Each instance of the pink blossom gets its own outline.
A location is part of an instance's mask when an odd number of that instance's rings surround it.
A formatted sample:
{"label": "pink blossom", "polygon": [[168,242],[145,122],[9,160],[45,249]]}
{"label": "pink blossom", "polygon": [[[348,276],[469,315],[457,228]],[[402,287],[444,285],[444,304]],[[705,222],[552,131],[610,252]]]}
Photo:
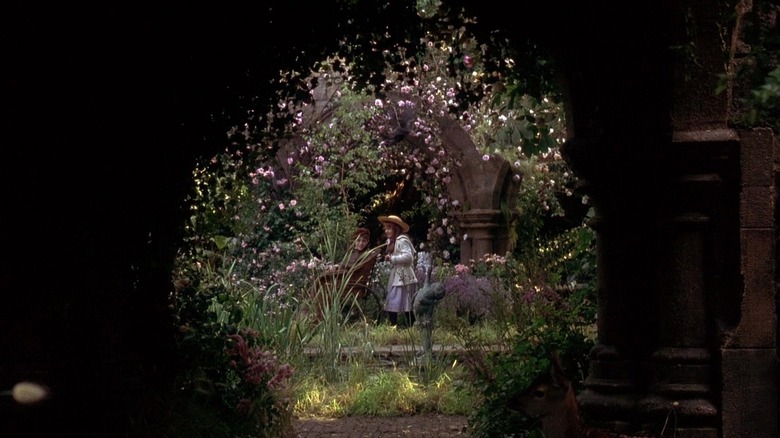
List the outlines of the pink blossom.
{"label": "pink blossom", "polygon": [[455,267],[455,272],[459,275],[468,274],[470,271],[469,267],[463,264],[458,263]]}

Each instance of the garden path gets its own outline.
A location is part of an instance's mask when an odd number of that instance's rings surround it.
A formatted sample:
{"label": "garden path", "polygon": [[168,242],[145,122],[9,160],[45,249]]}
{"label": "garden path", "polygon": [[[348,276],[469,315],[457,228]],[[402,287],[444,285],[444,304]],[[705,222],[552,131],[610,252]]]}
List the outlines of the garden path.
{"label": "garden path", "polygon": [[419,437],[430,438],[461,437],[465,438],[469,436],[466,430],[467,417],[436,414],[420,414],[415,415],[396,417],[351,417],[320,419],[293,419],[294,438],[317,438],[321,437],[332,438],[400,437]]}

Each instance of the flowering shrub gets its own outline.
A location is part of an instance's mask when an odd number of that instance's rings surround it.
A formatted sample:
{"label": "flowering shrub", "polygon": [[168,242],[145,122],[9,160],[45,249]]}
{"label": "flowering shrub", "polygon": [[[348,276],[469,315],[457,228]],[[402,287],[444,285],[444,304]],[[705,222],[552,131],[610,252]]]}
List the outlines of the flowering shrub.
{"label": "flowering shrub", "polygon": [[[247,334],[221,336],[189,329],[186,333],[199,348],[191,344],[188,348],[187,359],[197,365],[182,371],[177,378],[178,392],[186,399],[208,411],[213,418],[219,418],[221,423],[230,425],[232,436],[280,436],[280,432],[290,427],[291,414],[286,385],[294,370],[288,365],[279,363],[275,356],[255,345]],[[223,436],[215,432],[215,436]]]}
{"label": "flowering shrub", "polygon": [[[176,288],[171,301],[178,330],[178,353],[181,359],[182,369],[177,375],[177,395],[204,410],[213,420],[229,426],[230,434],[214,431],[214,436],[282,436],[278,433],[289,426],[290,415],[285,384],[292,375],[292,368],[287,364],[296,348],[302,348],[290,334],[297,333],[299,305],[291,296],[288,289],[277,284],[266,286],[233,271],[237,264],[234,252],[224,245],[221,251],[216,249],[211,256],[190,265],[182,262],[175,283]],[[280,279],[293,278],[299,273],[281,271]]]}
{"label": "flowering shrub", "polygon": [[445,296],[438,304],[438,312],[446,314],[453,314],[471,324],[475,323],[490,315],[497,304],[495,299],[493,285],[490,279],[473,275],[468,267],[462,264],[457,264],[454,269],[455,275],[449,277],[444,280]]}
{"label": "flowering shrub", "polygon": [[473,373],[473,383],[485,397],[469,418],[470,432],[476,437],[507,436],[514,431],[534,429],[530,419],[509,420],[513,417],[506,410],[506,400],[521,390],[536,376],[547,369],[550,350],[558,350],[566,363],[566,368],[584,375],[588,352],[595,342],[595,239],[592,231],[584,227],[575,227],[540,243],[536,241],[519,252],[505,257],[490,255],[470,265],[468,269],[472,275],[490,278],[495,289],[503,292],[491,318],[495,326],[507,328],[501,339],[502,354],[487,354],[478,352],[469,356],[466,361]]}
{"label": "flowering shrub", "polygon": [[285,385],[292,376],[294,369],[288,364],[279,364],[275,354],[251,343],[259,336],[257,332],[250,329],[229,336],[228,346],[225,350],[229,365],[227,381],[232,383],[223,397],[226,404],[233,406],[238,413],[252,419],[256,425],[258,433],[278,429],[284,421],[289,421],[289,401],[284,396]]}

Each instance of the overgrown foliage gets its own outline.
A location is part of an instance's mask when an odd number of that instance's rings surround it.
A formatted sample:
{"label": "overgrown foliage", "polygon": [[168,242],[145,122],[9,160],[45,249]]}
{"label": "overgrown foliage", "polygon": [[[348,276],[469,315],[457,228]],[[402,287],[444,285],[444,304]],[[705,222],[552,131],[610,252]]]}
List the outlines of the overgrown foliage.
{"label": "overgrown foliage", "polygon": [[780,15],[780,8],[775,1],[749,3],[750,7],[744,8],[742,3],[738,3],[733,19],[734,23],[728,23],[732,32],[732,38],[729,69],[726,74],[720,75],[717,93],[730,92],[734,89],[732,107],[732,122],[738,127],[769,127],[776,133],[780,132],[780,56],[780,32],[778,32],[778,19]]}
{"label": "overgrown foliage", "polygon": [[[540,373],[547,369],[550,350],[557,350],[567,363],[567,369],[578,370],[580,379],[584,379],[588,351],[595,344],[595,240],[592,231],[583,225],[538,239],[507,257],[491,255],[469,264],[441,265],[435,271],[436,277],[445,284],[447,293],[436,310],[437,326],[458,337],[468,353],[467,364],[472,373],[470,377],[471,387],[482,397],[470,415],[469,425],[473,436],[510,436],[523,430],[530,433],[538,428],[533,419],[520,417],[507,410],[507,401],[523,389]],[[490,340],[484,338],[484,327],[490,327]]]}
{"label": "overgrown foliage", "polygon": [[[470,334],[480,323],[492,326],[504,349],[530,354],[525,335],[536,339],[535,348],[549,339],[574,352],[573,330],[580,334],[585,320],[569,321],[575,297],[555,298],[552,287],[582,283],[565,266],[587,254],[571,248],[576,239],[562,232],[581,225],[582,211],[577,211],[569,224],[549,226],[556,217],[570,216],[559,200],[576,196],[569,190],[573,180],[556,151],[564,135],[560,107],[550,99],[520,95],[521,86],[505,79],[499,88],[485,67],[487,48],[469,35],[465,20],[462,26],[422,37],[422,45],[396,46],[381,53],[385,62],[381,80],[366,84],[353,74],[357,63],[338,56],[324,58],[308,76],[284,72],[282,81],[295,81],[303,95],[284,92],[261,124],[256,117],[228,132],[231,145],[222,153],[200,164],[193,172],[192,216],[187,226],[187,244],[180,250],[175,274],[177,287],[172,299],[180,334],[181,355],[185,369],[178,387],[214,409],[225,422],[276,434],[284,429],[293,407],[284,401],[292,389],[283,384],[290,379],[296,392],[304,379],[288,373],[305,365],[324,375],[328,384],[344,384],[343,358],[345,330],[356,327],[369,331],[374,321],[363,320],[353,327],[351,317],[361,304],[343,295],[344,285],[313,286],[315,276],[343,260],[352,230],[387,212],[401,214],[415,224],[416,242],[440,263],[439,278],[447,283],[452,295],[442,306],[441,318],[467,343],[479,344]],[[440,124],[443,119],[454,120],[472,135],[484,158],[504,157],[529,178],[516,201],[522,213],[511,229],[518,251],[469,265],[470,272],[451,272],[462,236],[452,215],[464,207],[449,196],[447,185],[460,162],[443,145]],[[395,375],[385,374],[354,384],[364,388],[357,394],[354,408],[333,408],[356,413],[377,412],[388,407],[370,406],[387,385],[403,386]],[[488,354],[473,369],[478,389],[506,395],[508,386],[494,382],[494,371],[510,376],[511,363],[495,362]],[[426,366],[415,378],[428,385],[451,377]],[[394,402],[402,411],[423,409],[411,390]],[[371,362],[372,343],[363,337],[357,346]],[[318,350],[319,362],[308,362],[306,350]],[[527,373],[523,357],[513,356]],[[262,363],[260,378],[254,366]]]}

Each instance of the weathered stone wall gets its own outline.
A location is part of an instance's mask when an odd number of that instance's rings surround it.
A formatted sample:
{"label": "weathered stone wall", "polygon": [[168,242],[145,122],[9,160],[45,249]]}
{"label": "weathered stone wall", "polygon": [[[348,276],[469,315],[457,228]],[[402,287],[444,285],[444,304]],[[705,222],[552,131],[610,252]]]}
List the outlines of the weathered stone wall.
{"label": "weathered stone wall", "polygon": [[738,315],[726,329],[722,350],[722,420],[724,437],[757,436],[770,436],[777,431],[778,389],[777,371],[776,306],[775,296],[776,278],[776,237],[775,202],[776,198],[775,171],[777,140],[769,129],[740,131],[742,189],[740,196],[740,268],[743,280],[742,289],[734,291],[739,298],[736,308]]}

